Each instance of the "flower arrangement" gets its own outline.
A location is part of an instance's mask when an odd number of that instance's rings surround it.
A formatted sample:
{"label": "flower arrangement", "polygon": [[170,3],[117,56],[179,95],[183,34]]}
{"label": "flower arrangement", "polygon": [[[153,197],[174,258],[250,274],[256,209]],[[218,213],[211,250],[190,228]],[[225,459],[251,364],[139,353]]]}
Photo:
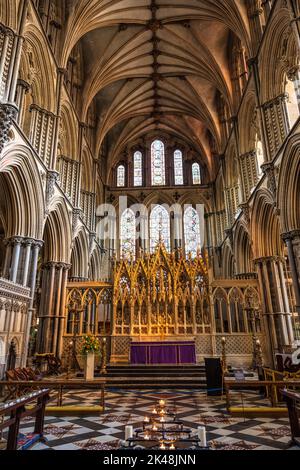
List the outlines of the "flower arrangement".
{"label": "flower arrangement", "polygon": [[89,334],[83,336],[83,341],[82,352],[83,354],[94,353],[99,353],[100,351],[100,344],[99,340],[95,335]]}

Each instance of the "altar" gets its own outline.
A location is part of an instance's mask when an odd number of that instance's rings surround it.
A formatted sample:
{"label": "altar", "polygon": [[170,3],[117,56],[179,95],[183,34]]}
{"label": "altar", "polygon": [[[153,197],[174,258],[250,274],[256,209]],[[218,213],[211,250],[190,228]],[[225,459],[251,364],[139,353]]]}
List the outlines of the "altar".
{"label": "altar", "polygon": [[195,341],[163,341],[157,342],[151,341],[153,342],[132,342],[130,349],[130,364],[195,364],[196,360]]}

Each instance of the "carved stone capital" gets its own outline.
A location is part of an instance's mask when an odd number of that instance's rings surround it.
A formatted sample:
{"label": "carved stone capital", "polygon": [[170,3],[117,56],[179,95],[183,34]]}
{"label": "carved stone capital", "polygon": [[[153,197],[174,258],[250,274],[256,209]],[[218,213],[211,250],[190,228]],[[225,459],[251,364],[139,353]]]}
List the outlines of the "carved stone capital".
{"label": "carved stone capital", "polygon": [[9,132],[12,125],[13,120],[15,120],[17,116],[18,110],[18,109],[15,104],[9,103],[0,103],[0,153],[1,153],[6,143],[8,142],[9,138]]}

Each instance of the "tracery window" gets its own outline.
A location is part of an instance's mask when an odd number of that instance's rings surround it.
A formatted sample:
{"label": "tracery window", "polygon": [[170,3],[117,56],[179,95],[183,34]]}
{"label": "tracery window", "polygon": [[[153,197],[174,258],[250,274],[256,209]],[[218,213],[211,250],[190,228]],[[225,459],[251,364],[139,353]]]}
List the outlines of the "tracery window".
{"label": "tracery window", "polygon": [[175,185],[183,185],[184,181],[183,180],[183,158],[182,153],[180,150],[176,150],[174,153],[174,175]]}
{"label": "tracery window", "polygon": [[123,165],[119,165],[117,169],[117,187],[124,187],[125,185],[125,166]]}
{"label": "tracery window", "polygon": [[151,146],[151,161],[152,181],[152,185],[156,186],[165,185],[165,150],[163,142],[159,140],[154,140]]}
{"label": "tracery window", "polygon": [[192,175],[193,183],[194,185],[199,184],[201,184],[201,176],[200,167],[199,163],[194,162],[192,166]]}
{"label": "tracery window", "polygon": [[197,255],[197,252],[200,248],[201,239],[200,238],[200,223],[199,216],[196,210],[191,206],[185,209],[184,216],[184,225],[185,245],[185,249],[187,257],[190,254],[194,259]]}
{"label": "tracery window", "polygon": [[161,205],[156,205],[152,210],[150,216],[150,250],[153,254],[158,243],[161,241],[163,242],[167,250],[170,251],[170,223],[169,214],[167,210]]}
{"label": "tracery window", "polygon": [[134,212],[130,209],[126,209],[123,213],[121,217],[120,224],[120,246],[121,256],[125,258],[130,258],[131,256],[135,257],[136,237],[136,231],[135,216]]}
{"label": "tracery window", "polygon": [[142,174],[142,154],[140,151],[136,151],[134,154],[134,186],[142,186],[143,181]]}

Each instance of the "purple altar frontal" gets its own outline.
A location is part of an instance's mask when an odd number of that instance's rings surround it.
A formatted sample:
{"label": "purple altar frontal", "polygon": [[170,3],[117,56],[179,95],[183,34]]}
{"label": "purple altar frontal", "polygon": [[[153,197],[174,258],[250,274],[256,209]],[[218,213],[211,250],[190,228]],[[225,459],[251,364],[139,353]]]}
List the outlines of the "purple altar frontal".
{"label": "purple altar frontal", "polygon": [[132,342],[130,350],[130,360],[131,364],[196,364],[196,358],[195,343],[192,341],[176,341],[174,342],[168,341],[160,342]]}

